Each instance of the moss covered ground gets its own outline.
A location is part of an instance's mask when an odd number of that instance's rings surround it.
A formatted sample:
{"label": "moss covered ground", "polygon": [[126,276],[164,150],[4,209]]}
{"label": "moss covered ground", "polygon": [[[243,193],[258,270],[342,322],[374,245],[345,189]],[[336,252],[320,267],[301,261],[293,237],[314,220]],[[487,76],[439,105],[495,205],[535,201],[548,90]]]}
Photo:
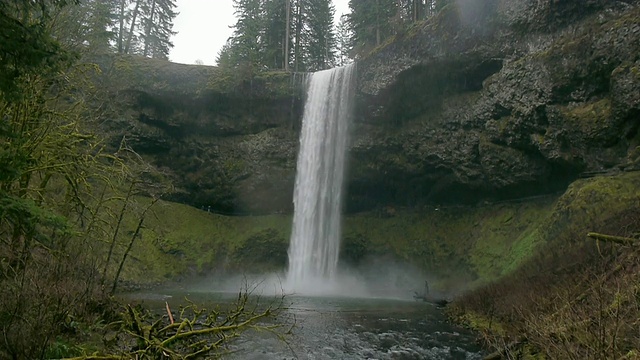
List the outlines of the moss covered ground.
{"label": "moss covered ground", "polygon": [[[225,216],[211,213],[182,204],[161,201],[154,205],[152,214],[148,215],[140,238],[135,243],[123,280],[138,282],[160,282],[203,273],[215,270],[234,270],[259,271],[272,270],[281,266],[286,254],[292,217],[284,215],[241,217]],[[128,219],[130,228],[136,219]],[[140,202],[149,202],[149,199],[141,198]]]}
{"label": "moss covered ground", "polygon": [[[439,279],[435,286],[453,292],[459,289],[483,285],[507,276],[545,247],[577,234],[583,236],[589,231],[598,231],[607,224],[607,218],[633,207],[640,207],[640,173],[625,173],[619,175],[603,176],[575,181],[564,194],[472,207],[449,207],[414,209],[391,208],[346,216],[344,220],[342,257],[344,261],[354,263],[371,256],[387,256],[391,254],[401,261],[415,266]],[[136,241],[124,280],[156,282],[219,270],[251,272],[281,270],[285,269],[292,217],[288,215],[233,217],[214,214],[181,204],[161,201],[155,205],[153,213],[147,217],[141,238]],[[150,201],[141,197],[140,202]]]}
{"label": "moss covered ground", "polygon": [[[640,338],[636,330],[640,324],[640,278],[638,270],[638,247],[622,245],[593,239],[586,235],[592,232],[637,239],[640,233],[640,172],[630,172],[577,180],[555,201],[534,235],[538,240],[537,250],[529,253],[520,265],[508,271],[497,281],[480,286],[458,298],[449,309],[450,315],[482,333],[488,346],[505,352],[509,358],[576,358],[636,358],[626,356],[640,350]],[[505,348],[511,342],[517,346]]]}

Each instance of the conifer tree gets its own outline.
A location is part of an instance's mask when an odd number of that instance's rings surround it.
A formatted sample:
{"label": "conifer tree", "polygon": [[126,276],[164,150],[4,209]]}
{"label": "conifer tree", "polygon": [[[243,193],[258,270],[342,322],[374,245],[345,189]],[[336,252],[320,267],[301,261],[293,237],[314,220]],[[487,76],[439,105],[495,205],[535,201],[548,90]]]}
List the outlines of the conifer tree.
{"label": "conifer tree", "polygon": [[288,64],[290,57],[288,44],[291,42],[289,28],[291,15],[290,13],[291,5],[291,0],[266,0],[264,4],[264,22],[263,59],[262,63],[267,67],[271,69],[288,69]]}
{"label": "conifer tree", "polygon": [[144,32],[140,37],[143,44],[142,49],[142,56],[163,59],[168,59],[169,50],[173,47],[170,37],[176,34],[173,30],[173,21],[177,15],[175,0],[148,0],[142,5],[140,29],[144,28]]}
{"label": "conifer tree", "polygon": [[349,16],[346,14],[342,14],[336,29],[336,65],[342,66],[350,62],[351,55],[351,44],[352,32],[349,23]]}
{"label": "conifer tree", "polygon": [[305,31],[306,16],[308,7],[308,0],[294,0],[294,19],[292,25],[294,29],[293,44],[293,57],[294,71],[305,71],[306,67],[305,60],[305,54],[307,42]]}
{"label": "conifer tree", "polygon": [[307,34],[308,38],[307,71],[315,71],[329,68],[335,65],[336,39],[333,24],[333,20],[335,13],[335,9],[330,0],[310,0],[307,16]]}
{"label": "conifer tree", "polygon": [[228,65],[235,66],[242,66],[246,69],[251,72],[260,65],[263,36],[264,33],[263,22],[262,0],[234,0],[235,14],[238,20],[234,26],[234,32],[232,36],[228,41],[226,48],[222,50],[227,52],[218,58],[223,57]]}
{"label": "conifer tree", "polygon": [[382,43],[382,41],[393,34],[392,18],[398,14],[397,4],[396,0],[350,0],[349,5],[351,12],[349,20],[353,31],[353,46],[356,53],[362,53],[367,52]]}
{"label": "conifer tree", "polygon": [[242,67],[250,72],[266,69],[281,69],[288,70],[291,65],[294,71],[312,71],[329,68],[335,64],[336,38],[333,21],[335,11],[331,0],[233,0],[237,19],[232,36],[218,54],[218,66]]}

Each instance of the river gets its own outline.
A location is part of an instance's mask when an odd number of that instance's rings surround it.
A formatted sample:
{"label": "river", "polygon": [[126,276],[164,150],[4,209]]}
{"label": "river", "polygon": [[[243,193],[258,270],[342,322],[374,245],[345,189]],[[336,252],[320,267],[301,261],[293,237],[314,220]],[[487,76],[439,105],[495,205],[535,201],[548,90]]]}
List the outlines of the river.
{"label": "river", "polygon": [[[474,340],[474,334],[448,323],[441,309],[432,304],[420,301],[396,299],[331,297],[307,297],[291,295],[284,298],[283,310],[280,316],[281,321],[295,323],[292,334],[286,336],[286,342],[276,339],[273,335],[262,332],[249,332],[232,342],[229,348],[232,352],[223,358],[252,360],[291,359],[383,359],[406,360],[410,359],[467,360],[482,359],[484,354]],[[182,289],[151,293],[138,293],[129,295],[152,306],[164,305],[165,300],[176,307],[179,302],[186,297],[193,301],[211,304],[227,304],[237,297],[237,293],[219,292],[186,291]]]}

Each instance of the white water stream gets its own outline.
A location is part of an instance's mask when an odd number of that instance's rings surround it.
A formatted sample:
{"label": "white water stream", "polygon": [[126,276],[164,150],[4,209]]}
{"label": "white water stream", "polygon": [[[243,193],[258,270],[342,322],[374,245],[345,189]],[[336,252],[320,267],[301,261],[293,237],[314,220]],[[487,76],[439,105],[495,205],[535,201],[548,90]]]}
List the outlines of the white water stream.
{"label": "white water stream", "polygon": [[349,120],[352,110],[354,64],[343,67],[317,72],[311,75],[307,95],[300,138],[300,150],[298,155],[296,180],[294,194],[294,215],[292,233],[289,251],[289,267],[287,275],[287,287],[289,291],[306,294],[323,294],[330,293],[335,284],[340,244],[343,184],[348,136]]}

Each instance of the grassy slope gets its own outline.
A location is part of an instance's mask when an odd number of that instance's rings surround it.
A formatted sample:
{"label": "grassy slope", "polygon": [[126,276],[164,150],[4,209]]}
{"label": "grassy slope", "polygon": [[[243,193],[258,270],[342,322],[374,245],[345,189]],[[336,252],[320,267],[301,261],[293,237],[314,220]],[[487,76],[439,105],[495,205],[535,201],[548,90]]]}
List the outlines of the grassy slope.
{"label": "grassy slope", "polygon": [[483,282],[497,278],[520,263],[539,239],[535,235],[539,226],[552,206],[552,197],[527,203],[509,203],[470,208],[446,208],[421,212],[399,211],[392,217],[384,218],[376,218],[369,215],[360,215],[346,219],[345,238],[359,237],[367,239],[374,253],[392,252],[404,260],[411,262],[441,278],[444,286],[457,284],[461,281]]}
{"label": "grassy slope", "polygon": [[[233,257],[248,245],[247,241],[260,234],[269,234],[273,241],[265,244],[271,247],[279,247],[286,250],[290,229],[290,217],[277,215],[254,217],[230,217],[209,213],[183,204],[161,201],[154,206],[153,214],[147,217],[141,239],[136,242],[123,279],[141,282],[154,282],[172,279],[185,275],[204,272],[209,270],[233,267],[247,258]],[[263,263],[255,261],[246,268],[266,269],[272,266],[266,258]],[[148,202],[148,199],[140,199],[141,202]],[[128,223],[133,223],[133,219],[129,219]]]}
{"label": "grassy slope", "polygon": [[[617,176],[601,177],[576,181],[562,196],[534,199],[520,203],[507,203],[465,208],[446,208],[417,211],[399,209],[384,217],[374,213],[364,213],[346,217],[344,229],[344,254],[356,259],[374,255],[394,254],[400,259],[418,266],[441,280],[439,285],[444,289],[455,290],[461,283],[477,286],[497,279],[511,272],[535,253],[537,247],[572,233],[584,234],[603,225],[604,214],[613,215],[630,207],[637,206],[640,198],[640,174],[630,173]],[[223,269],[242,269],[248,271],[276,270],[284,268],[291,225],[291,216],[277,215],[254,217],[231,217],[212,214],[184,205],[160,201],[154,208],[154,214],[147,218],[141,240],[137,241],[123,278],[127,280],[156,282],[191,274]],[[130,219],[127,228],[131,228],[134,221]]]}
{"label": "grassy slope", "polygon": [[640,172],[575,181],[555,203],[549,216],[539,229],[540,240],[545,243],[523,265],[496,282],[476,289],[456,300],[449,310],[452,315],[483,334],[488,345],[499,349],[517,339],[527,339],[508,351],[510,358],[623,358],[637,358],[640,341],[637,330],[640,325],[640,286],[638,248],[596,241],[585,236],[590,231],[629,237],[640,235]]}

